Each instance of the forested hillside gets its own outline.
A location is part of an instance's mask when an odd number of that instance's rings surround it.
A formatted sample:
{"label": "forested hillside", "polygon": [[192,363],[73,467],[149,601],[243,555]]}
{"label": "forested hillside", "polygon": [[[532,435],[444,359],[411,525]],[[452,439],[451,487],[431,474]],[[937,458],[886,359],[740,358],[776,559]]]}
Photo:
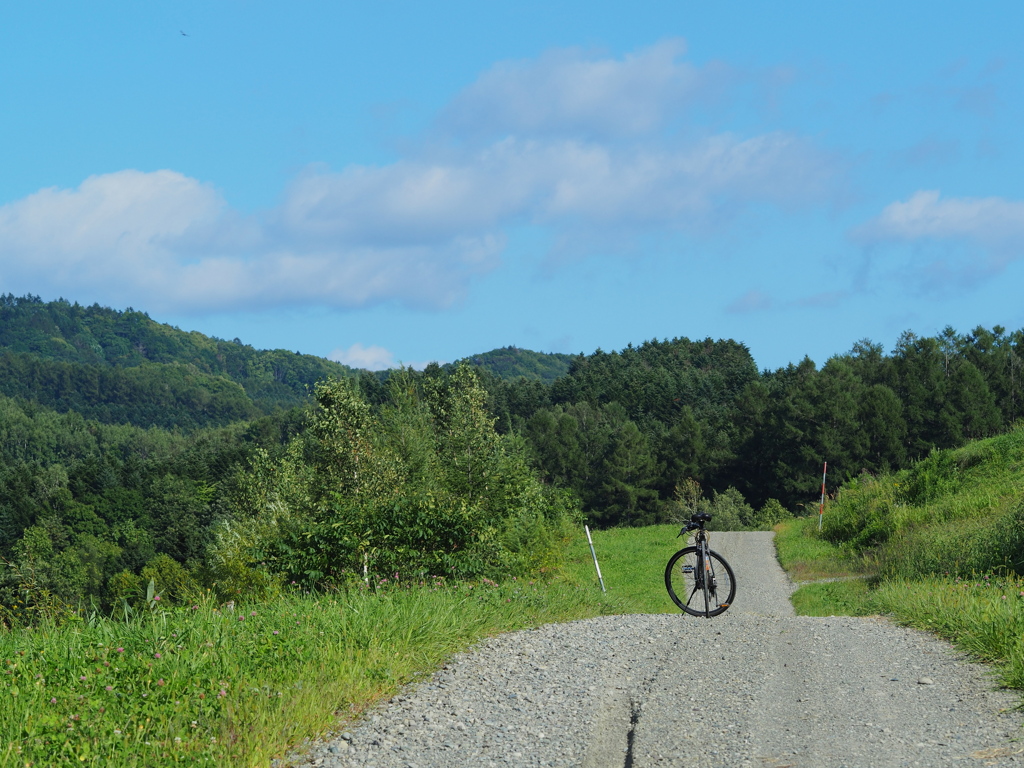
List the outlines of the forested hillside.
{"label": "forested hillside", "polygon": [[357,577],[363,567],[430,574],[493,574],[550,565],[565,525],[577,515],[600,527],[665,522],[699,504],[711,504],[718,528],[755,527],[816,507],[823,461],[829,461],[829,491],[852,478],[903,468],[932,451],[1003,432],[1022,417],[1024,332],[978,328],[965,335],[949,329],[934,338],[903,334],[891,352],[865,340],[819,367],[809,359],[774,371],[759,371],[747,347],[733,340],[651,340],[619,351],[573,356],[563,374],[551,377],[561,358],[507,348],[471,358],[477,363],[361,375],[320,358],[281,351],[267,352],[154,323],[143,313],[0,296],[0,555],[8,564],[0,581],[0,604],[12,608],[19,599],[77,604],[94,597],[102,606],[143,599],[151,578],[171,598],[194,588],[263,589],[283,579],[326,586]]}
{"label": "forested hillside", "polygon": [[323,358],[280,350],[260,351],[237,340],[224,341],[155,322],[142,312],[113,310],[95,305],[87,307],[65,301],[43,302],[36,296],[16,297],[9,294],[0,297],[0,394],[31,400],[63,412],[72,410],[102,422],[189,429],[207,426],[218,426],[306,403],[313,384],[329,377],[352,377],[356,371]]}
{"label": "forested hillside", "polygon": [[[1023,416],[1022,383],[1024,376],[1024,331],[979,328],[962,335],[948,328],[937,337],[901,336],[890,355],[880,345],[865,340],[819,367],[809,358],[774,371],[758,372],[747,347],[733,341],[654,340],[613,353],[600,352],[575,358],[568,373],[547,387],[536,381],[487,379],[500,428],[521,433],[528,441],[537,468],[549,481],[575,490],[592,521],[608,525],[665,521],[677,506],[677,489],[688,480],[699,482],[707,498],[736,489],[753,508],[775,499],[793,511],[817,497],[823,462],[828,461],[831,488],[857,475],[900,468],[938,448],[956,447],[967,440],[1001,433]],[[735,512],[741,521],[753,513],[742,506]]]}
{"label": "forested hillside", "polygon": [[537,380],[549,385],[569,371],[573,356],[560,353],[541,353],[512,346],[508,346],[466,358],[460,362],[482,369],[504,380],[524,379]]}

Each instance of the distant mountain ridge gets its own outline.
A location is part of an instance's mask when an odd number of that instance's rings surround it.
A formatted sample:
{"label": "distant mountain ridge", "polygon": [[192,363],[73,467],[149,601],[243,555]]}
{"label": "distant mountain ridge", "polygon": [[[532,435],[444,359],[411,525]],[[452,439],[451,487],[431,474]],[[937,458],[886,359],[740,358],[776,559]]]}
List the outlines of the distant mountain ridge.
{"label": "distant mountain ridge", "polygon": [[560,353],[550,353],[536,352],[512,346],[508,346],[464,358],[459,361],[485,370],[499,378],[508,381],[520,379],[538,380],[548,385],[568,373],[572,362],[577,356]]}
{"label": "distant mountain ridge", "polygon": [[309,388],[321,379],[355,377],[359,371],[321,357],[282,350],[257,350],[237,339],[228,341],[158,323],[145,314],[131,308],[121,311],[95,305],[87,307],[61,299],[47,303],[35,296],[18,297],[0,294],[0,393],[64,411],[73,410],[106,423],[131,423],[135,425],[190,428],[219,425],[298,405],[305,401]]}
{"label": "distant mountain ridge", "polygon": [[[321,357],[284,350],[258,350],[238,339],[225,340],[159,323],[136,309],[117,310],[96,304],[85,306],[63,299],[46,302],[37,296],[0,295],[0,394],[36,403],[59,412],[75,411],[95,421],[191,430],[245,420],[304,403],[313,384],[328,378],[355,378],[366,372]],[[545,353],[507,346],[460,360],[505,381],[528,380],[550,384],[567,373],[575,355]]]}

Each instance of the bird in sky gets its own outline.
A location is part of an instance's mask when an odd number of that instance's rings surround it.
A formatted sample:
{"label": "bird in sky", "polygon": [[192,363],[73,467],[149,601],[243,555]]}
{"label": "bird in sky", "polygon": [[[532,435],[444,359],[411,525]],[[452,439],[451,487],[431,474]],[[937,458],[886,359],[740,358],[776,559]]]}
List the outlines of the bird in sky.
{"label": "bird in sky", "polygon": [[190,36],[190,35],[186,33],[182,30],[179,30],[181,35],[184,36]]}

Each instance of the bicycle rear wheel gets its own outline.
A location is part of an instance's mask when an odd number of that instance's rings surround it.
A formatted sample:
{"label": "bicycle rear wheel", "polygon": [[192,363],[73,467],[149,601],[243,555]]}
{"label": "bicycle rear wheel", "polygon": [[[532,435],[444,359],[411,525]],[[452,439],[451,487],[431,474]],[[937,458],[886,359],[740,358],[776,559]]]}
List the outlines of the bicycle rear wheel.
{"label": "bicycle rear wheel", "polygon": [[[699,616],[717,616],[726,610],[734,599],[736,587],[734,574],[728,563],[716,552],[708,550],[708,570],[699,567],[700,554],[696,545],[679,550],[669,561],[665,573],[666,586],[670,597],[677,606],[690,615]],[[709,605],[705,611],[704,587],[705,583],[704,572],[709,573],[708,586]]]}

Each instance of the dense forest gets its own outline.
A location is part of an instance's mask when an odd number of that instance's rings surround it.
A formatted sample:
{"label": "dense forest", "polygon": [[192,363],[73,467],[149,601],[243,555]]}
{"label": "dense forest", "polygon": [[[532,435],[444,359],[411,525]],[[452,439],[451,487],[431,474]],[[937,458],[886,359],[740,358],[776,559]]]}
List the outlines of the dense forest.
{"label": "dense forest", "polygon": [[535,467],[547,481],[574,490],[591,521],[602,525],[645,524],[667,520],[676,506],[679,487],[687,481],[700,483],[706,498],[736,490],[752,508],[774,499],[793,512],[817,500],[823,462],[828,461],[830,488],[859,475],[901,468],[935,450],[1002,432],[1023,416],[1022,383],[1024,376],[1024,331],[978,328],[965,335],[948,328],[935,338],[904,332],[889,355],[882,346],[863,339],[848,352],[831,358],[820,368],[809,359],[772,371],[759,372],[746,346],[733,341],[654,340],[616,352],[575,357],[568,372],[549,386],[523,379],[508,381],[484,374],[499,429],[523,435],[529,445]]}
{"label": "dense forest", "polygon": [[359,372],[321,358],[281,350],[266,351],[161,325],[142,313],[8,295],[0,298],[0,536],[0,606],[35,604],[112,606],[145,600],[149,582],[171,600],[203,587],[227,594],[293,581],[307,585],[339,584],[376,573],[463,576],[524,572],[554,565],[559,538],[581,517],[600,527],[669,521],[695,504],[710,504],[721,527],[757,527],[816,506],[823,461],[829,461],[829,491],[850,479],[906,466],[933,451],[1004,431],[1022,416],[1024,332],[979,328],[963,335],[949,328],[933,338],[904,333],[890,352],[865,339],[819,367],[809,359],[772,371],[759,371],[747,347],[733,340],[652,340],[617,351],[564,357],[508,347],[423,371]]}
{"label": "dense forest", "polygon": [[328,359],[281,350],[259,351],[237,339],[228,342],[158,323],[132,308],[122,312],[94,305],[89,308],[62,300],[46,303],[34,296],[18,297],[0,294],[0,394],[27,399],[61,412],[74,411],[101,422],[188,429],[224,425],[306,403],[312,387],[321,379],[353,377],[358,372]]}

